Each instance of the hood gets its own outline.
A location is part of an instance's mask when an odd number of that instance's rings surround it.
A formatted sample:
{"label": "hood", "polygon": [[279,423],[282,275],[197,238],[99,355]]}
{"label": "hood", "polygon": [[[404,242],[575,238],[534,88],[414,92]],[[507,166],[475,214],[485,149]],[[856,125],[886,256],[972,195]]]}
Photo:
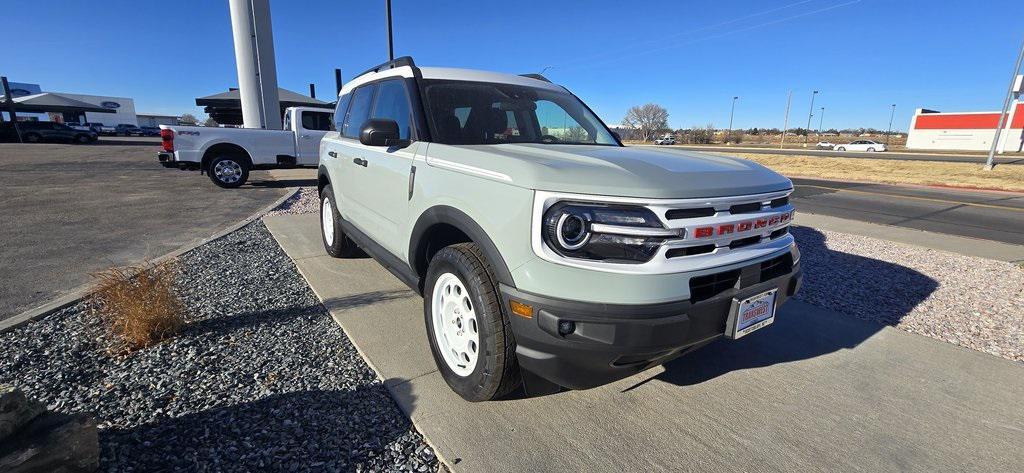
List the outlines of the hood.
{"label": "hood", "polygon": [[[428,156],[436,156],[452,164],[470,166],[492,173],[508,175],[513,185],[539,190],[627,197],[654,198],[703,198],[765,193],[792,188],[790,180],[758,163],[742,159],[682,150],[675,150],[647,147],[628,147],[584,145],[517,144],[451,146],[432,144]],[[443,152],[438,152],[435,146],[445,147]]]}

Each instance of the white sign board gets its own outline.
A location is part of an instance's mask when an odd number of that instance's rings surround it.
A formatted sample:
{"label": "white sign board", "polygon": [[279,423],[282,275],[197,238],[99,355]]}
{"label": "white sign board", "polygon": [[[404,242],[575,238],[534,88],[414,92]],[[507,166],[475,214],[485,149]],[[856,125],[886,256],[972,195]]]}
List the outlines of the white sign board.
{"label": "white sign board", "polygon": [[1012,90],[1016,93],[1020,93],[1024,92],[1024,75],[1017,75],[1014,81],[1013,89]]}

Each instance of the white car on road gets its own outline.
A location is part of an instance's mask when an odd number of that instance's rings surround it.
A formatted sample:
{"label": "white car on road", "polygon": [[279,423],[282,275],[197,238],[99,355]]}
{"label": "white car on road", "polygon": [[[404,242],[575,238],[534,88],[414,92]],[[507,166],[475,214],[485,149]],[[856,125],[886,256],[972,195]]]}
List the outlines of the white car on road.
{"label": "white car on road", "polygon": [[816,144],[816,148],[819,149],[826,149],[830,150],[834,149],[836,145],[834,143],[827,141],[821,141]]}
{"label": "white car on road", "polygon": [[871,140],[857,140],[847,144],[837,144],[834,149],[838,151],[855,151],[876,152],[887,151],[887,148],[885,144],[876,142]]}

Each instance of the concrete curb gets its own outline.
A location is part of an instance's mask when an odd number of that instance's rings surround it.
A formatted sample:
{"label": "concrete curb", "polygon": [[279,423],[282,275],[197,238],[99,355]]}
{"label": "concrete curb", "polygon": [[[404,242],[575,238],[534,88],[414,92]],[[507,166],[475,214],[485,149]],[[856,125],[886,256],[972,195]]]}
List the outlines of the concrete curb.
{"label": "concrete curb", "polygon": [[[0,333],[6,332],[50,313],[66,308],[79,302],[91,292],[95,285],[88,283],[75,288],[69,293],[45,304],[0,321]],[[151,260],[155,264],[178,257],[202,245],[225,236],[256,220],[285,202],[298,192],[300,188],[291,188],[286,194],[271,204],[261,209],[243,220],[215,233],[209,237],[196,239],[175,250]]]}

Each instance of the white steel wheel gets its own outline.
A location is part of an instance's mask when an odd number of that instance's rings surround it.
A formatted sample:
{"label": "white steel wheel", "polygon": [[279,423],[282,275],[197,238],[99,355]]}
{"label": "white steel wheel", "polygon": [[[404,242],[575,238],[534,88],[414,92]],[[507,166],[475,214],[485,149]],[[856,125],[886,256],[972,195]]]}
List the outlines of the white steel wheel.
{"label": "white steel wheel", "polygon": [[335,236],[335,230],[333,214],[333,210],[329,198],[323,198],[321,208],[322,228],[324,240],[328,246],[333,245]]}
{"label": "white steel wheel", "polygon": [[433,334],[438,349],[449,368],[457,375],[463,377],[470,375],[476,367],[479,351],[479,328],[474,306],[465,285],[455,274],[448,272],[438,277],[435,283],[432,296],[431,313],[433,324]]}

